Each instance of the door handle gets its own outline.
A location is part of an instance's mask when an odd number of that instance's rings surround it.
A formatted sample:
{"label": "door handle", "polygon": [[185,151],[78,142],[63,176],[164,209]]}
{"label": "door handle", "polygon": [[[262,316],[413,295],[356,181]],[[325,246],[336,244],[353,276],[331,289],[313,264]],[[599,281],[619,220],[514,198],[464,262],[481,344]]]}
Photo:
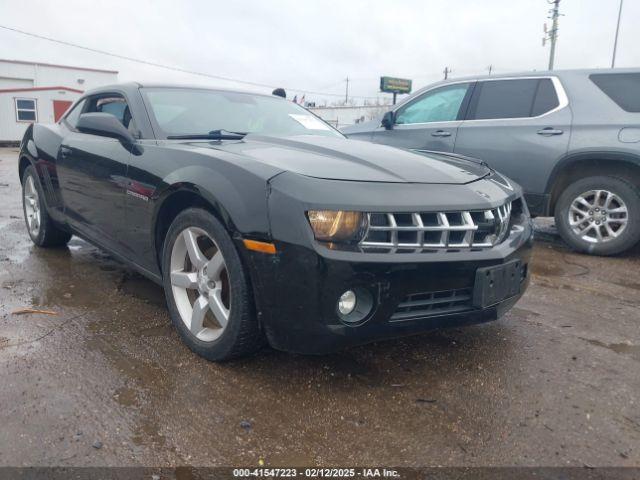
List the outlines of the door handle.
{"label": "door handle", "polygon": [[447,131],[442,130],[438,130],[431,133],[431,136],[438,137],[447,137],[451,136],[451,133]]}
{"label": "door handle", "polygon": [[538,136],[539,135],[548,136],[559,135],[563,134],[563,130],[552,128],[554,127],[547,127],[537,131]]}

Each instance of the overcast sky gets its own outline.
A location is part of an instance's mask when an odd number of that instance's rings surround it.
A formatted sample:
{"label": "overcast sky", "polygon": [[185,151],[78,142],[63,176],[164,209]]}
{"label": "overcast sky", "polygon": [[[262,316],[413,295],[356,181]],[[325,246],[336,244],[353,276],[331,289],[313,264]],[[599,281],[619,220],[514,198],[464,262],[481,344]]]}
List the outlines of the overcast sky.
{"label": "overcast sky", "polygon": [[[377,97],[380,74],[414,79],[414,89],[440,79],[445,65],[453,70],[453,77],[485,72],[490,64],[497,73],[547,68],[549,50],[540,45],[550,5],[544,0],[351,0],[333,1],[297,0],[169,1],[165,0],[55,1],[0,0],[0,24],[81,45],[190,70],[288,88],[290,94],[313,91],[344,95],[346,76],[351,77],[350,94]],[[619,0],[562,0],[556,68],[605,67],[610,66]],[[229,86],[250,90],[256,88],[156,68],[56,44],[0,29],[0,58],[27,60],[119,70],[119,80],[152,80]],[[640,66],[640,0],[624,0],[616,67]],[[306,100],[321,99],[319,95],[306,93]],[[339,98],[324,96],[329,101]]]}

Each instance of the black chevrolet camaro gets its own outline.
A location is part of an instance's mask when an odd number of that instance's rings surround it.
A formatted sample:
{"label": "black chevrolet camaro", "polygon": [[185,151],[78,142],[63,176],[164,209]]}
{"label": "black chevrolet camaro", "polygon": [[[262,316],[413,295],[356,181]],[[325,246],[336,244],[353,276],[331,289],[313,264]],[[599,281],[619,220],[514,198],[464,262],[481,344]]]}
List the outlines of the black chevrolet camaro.
{"label": "black chevrolet camaro", "polygon": [[413,152],[349,139],[306,110],[279,97],[223,90],[130,83],[87,92],[56,125],[30,125],[21,144],[19,168],[27,229],[34,244],[44,247],[64,245],[73,233],[100,247],[163,286],[171,319],[184,341],[194,351],[213,361],[248,354],[267,342],[277,349],[306,353],[326,353],[348,345],[444,327],[495,320],[515,304],[527,286],[532,236],[531,221],[519,187],[477,160],[431,152]]}

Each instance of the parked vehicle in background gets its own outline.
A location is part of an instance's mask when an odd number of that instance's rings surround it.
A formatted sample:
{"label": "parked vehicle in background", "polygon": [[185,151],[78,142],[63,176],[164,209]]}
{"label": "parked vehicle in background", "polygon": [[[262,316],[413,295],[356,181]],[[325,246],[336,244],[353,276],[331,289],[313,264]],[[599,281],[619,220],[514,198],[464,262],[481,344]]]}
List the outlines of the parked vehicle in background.
{"label": "parked vehicle in background", "polygon": [[478,77],[445,81],[425,87],[376,120],[342,129],[348,137],[417,150],[450,152],[479,158],[522,185],[532,216],[555,216],[556,224],[563,239],[576,250],[599,255],[617,255],[640,241],[640,69],[601,69],[596,70],[572,70]]}

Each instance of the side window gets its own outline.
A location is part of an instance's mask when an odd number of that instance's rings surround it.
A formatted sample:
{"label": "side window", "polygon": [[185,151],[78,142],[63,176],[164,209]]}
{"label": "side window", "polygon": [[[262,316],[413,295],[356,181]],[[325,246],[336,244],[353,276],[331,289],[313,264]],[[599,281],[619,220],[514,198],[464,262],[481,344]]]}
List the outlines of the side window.
{"label": "side window", "polygon": [[116,94],[110,94],[88,98],[88,105],[84,113],[95,112],[107,113],[114,116],[127,128],[132,132],[134,132],[135,128],[131,113],[124,97]]}
{"label": "side window", "polygon": [[489,119],[522,118],[531,116],[532,108],[538,85],[539,79],[514,79],[512,80],[496,80],[479,82],[476,86],[471,101],[469,114],[467,119]]}
{"label": "side window", "polygon": [[640,73],[609,73],[605,74],[593,74],[589,76],[590,80],[609,97],[621,108],[626,111],[636,113],[640,112]]}
{"label": "side window", "polygon": [[114,116],[124,125],[125,121],[125,111],[127,107],[126,101],[121,97],[107,98],[101,98],[97,100],[96,105],[96,112],[108,113]]}
{"label": "side window", "polygon": [[21,122],[37,122],[37,103],[35,99],[30,99],[16,98],[15,103],[16,121]]}
{"label": "side window", "polygon": [[64,120],[70,127],[75,128],[77,124],[80,115],[86,102],[85,100],[82,100],[67,114]]}
{"label": "side window", "polygon": [[540,79],[539,81],[531,113],[532,117],[538,116],[548,112],[559,106],[560,103],[557,94],[555,87],[551,79]]}
{"label": "side window", "polygon": [[467,92],[470,84],[466,83],[464,84],[456,84],[438,88],[427,93],[398,111],[395,122],[398,124],[410,124],[449,121],[453,121],[460,118],[460,110]]}

